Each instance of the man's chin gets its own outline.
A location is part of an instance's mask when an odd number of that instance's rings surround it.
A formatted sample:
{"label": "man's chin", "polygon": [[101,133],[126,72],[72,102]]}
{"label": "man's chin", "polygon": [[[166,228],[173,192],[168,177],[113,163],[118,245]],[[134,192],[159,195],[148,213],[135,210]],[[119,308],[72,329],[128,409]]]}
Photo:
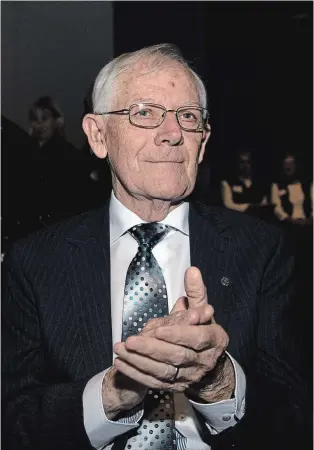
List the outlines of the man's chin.
{"label": "man's chin", "polygon": [[186,186],[180,188],[178,185],[173,187],[165,186],[161,186],[157,187],[154,189],[149,189],[149,196],[153,199],[159,200],[162,201],[170,202],[173,204],[178,203],[186,197],[191,193],[192,189]]}

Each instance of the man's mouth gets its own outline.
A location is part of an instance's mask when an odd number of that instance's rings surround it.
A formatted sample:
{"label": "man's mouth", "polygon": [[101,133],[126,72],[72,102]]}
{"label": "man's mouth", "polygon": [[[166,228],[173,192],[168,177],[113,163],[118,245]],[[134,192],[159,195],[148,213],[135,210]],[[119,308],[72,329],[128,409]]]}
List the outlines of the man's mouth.
{"label": "man's mouth", "polygon": [[144,162],[146,162],[154,164],[163,164],[168,163],[168,164],[170,163],[175,164],[179,164],[184,162],[184,160],[151,160],[153,161],[148,160],[146,161]]}

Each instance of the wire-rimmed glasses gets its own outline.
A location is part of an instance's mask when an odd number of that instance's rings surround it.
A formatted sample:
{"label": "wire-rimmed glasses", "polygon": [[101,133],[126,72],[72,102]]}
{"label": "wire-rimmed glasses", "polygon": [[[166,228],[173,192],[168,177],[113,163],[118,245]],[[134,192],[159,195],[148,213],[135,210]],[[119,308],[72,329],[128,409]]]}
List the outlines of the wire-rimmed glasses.
{"label": "wire-rimmed glasses", "polygon": [[114,114],[121,115],[128,115],[130,123],[135,126],[142,128],[151,129],[155,128],[161,125],[165,119],[168,112],[172,112],[175,113],[177,120],[181,128],[186,131],[203,131],[208,125],[209,114],[207,109],[195,106],[184,106],[180,107],[175,110],[171,109],[167,109],[161,105],[143,102],[144,103],[136,103],[131,105],[129,109],[124,109],[95,114],[104,115]]}

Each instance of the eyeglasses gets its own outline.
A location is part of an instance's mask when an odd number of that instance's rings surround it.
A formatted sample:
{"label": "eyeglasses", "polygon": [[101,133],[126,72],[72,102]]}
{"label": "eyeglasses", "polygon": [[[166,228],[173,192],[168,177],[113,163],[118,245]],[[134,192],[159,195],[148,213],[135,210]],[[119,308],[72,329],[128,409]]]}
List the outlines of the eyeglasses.
{"label": "eyeglasses", "polygon": [[163,106],[151,103],[137,103],[131,105],[129,109],[124,109],[102,113],[95,113],[101,115],[117,114],[118,115],[128,115],[130,123],[135,126],[142,128],[151,129],[155,128],[161,125],[165,119],[168,112],[172,112],[175,113],[177,121],[182,129],[186,131],[201,131],[205,129],[208,123],[209,115],[208,110],[204,108],[192,106],[183,106],[175,110],[171,109],[167,109]]}

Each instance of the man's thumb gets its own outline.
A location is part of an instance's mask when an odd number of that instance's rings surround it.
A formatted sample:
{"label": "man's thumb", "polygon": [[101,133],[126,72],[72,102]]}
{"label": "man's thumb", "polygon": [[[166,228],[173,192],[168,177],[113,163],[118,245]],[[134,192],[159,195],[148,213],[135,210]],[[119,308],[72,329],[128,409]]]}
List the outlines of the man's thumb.
{"label": "man's thumb", "polygon": [[186,270],[185,275],[184,281],[186,294],[188,302],[188,307],[193,308],[205,305],[208,303],[206,287],[205,288],[200,270],[196,267],[191,267]]}

